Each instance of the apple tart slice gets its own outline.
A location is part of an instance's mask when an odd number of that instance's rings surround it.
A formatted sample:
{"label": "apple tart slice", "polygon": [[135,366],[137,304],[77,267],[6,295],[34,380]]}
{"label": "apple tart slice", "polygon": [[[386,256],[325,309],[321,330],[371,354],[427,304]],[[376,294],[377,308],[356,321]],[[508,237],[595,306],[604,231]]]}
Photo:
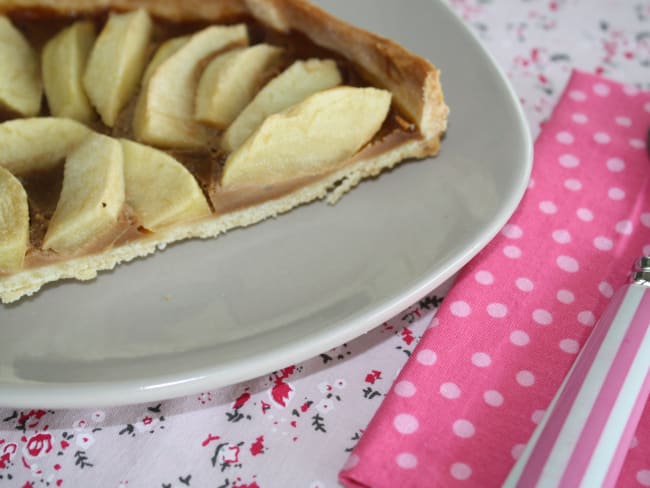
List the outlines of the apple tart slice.
{"label": "apple tart slice", "polygon": [[6,304],[36,292],[45,283],[66,278],[89,279],[121,262],[144,256],[181,239],[214,237],[232,228],[250,225],[323,197],[332,204],[364,178],[378,174],[406,159],[436,155],[446,127],[447,113],[436,67],[393,42],[344,23],[303,0],[101,0],[0,0],[0,72],[0,300]]}

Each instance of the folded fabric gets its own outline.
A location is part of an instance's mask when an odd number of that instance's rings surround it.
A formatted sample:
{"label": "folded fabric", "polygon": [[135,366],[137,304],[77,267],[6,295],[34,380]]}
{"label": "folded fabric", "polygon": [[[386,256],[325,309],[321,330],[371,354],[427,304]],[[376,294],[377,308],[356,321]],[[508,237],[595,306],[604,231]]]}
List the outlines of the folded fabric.
{"label": "folded fabric", "polygon": [[[519,207],[500,234],[463,270],[424,337],[402,371],[339,476],[347,487],[498,486],[504,481],[615,289],[625,282],[635,258],[650,253],[650,161],[645,143],[650,123],[650,93],[586,73],[574,72],[558,105],[536,141],[534,165],[529,187]],[[646,407],[619,479],[619,486],[650,486],[650,407]]]}

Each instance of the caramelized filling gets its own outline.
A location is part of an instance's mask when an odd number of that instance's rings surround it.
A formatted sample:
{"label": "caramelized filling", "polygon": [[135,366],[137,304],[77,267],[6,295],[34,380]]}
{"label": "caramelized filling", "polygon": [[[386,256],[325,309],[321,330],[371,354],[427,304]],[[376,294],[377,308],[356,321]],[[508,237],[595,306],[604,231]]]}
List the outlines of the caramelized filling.
{"label": "caramelized filling", "polygon": [[[187,168],[200,185],[215,215],[231,212],[281,197],[329,175],[327,174],[298,178],[271,186],[251,186],[234,190],[224,190],[220,183],[224,163],[228,155],[219,148],[219,131],[215,129],[214,139],[204,148],[194,150],[168,149],[164,150]],[[30,212],[30,245],[24,267],[33,267],[61,260],[65,257],[41,248],[48,224],[54,212],[61,189],[63,174],[63,161],[55,169],[35,172],[19,177],[28,195]],[[297,60],[315,58],[335,60],[343,79],[343,84],[350,86],[372,86],[352,63],[338,54],[315,44],[304,35],[294,32],[286,34],[275,31],[248,18],[238,18],[226,23],[246,23],[251,44],[264,43],[285,47],[285,53],[281,63],[266,74],[259,88]],[[340,168],[353,161],[381,153],[420,136],[415,125],[393,105],[381,129],[359,153],[348,161],[342,161]],[[80,19],[79,15],[54,16],[46,10],[27,10],[10,16],[13,24],[23,32],[34,48],[40,51],[45,43],[63,28]],[[140,226],[126,204],[118,225],[109,235],[101,236],[75,255],[97,253],[111,247],[152,234]],[[193,22],[175,23],[156,19],[150,53],[151,57],[158,46],[167,39],[198,31],[209,24]],[[137,97],[137,92],[120,114],[114,128],[107,127],[98,117],[90,126],[95,131],[115,137],[133,139],[132,123]],[[99,32],[106,20],[108,13],[104,12],[93,17]],[[16,118],[14,114],[0,108],[0,121]],[[40,116],[49,116],[49,110],[44,100]]]}
{"label": "caramelized filling", "polygon": [[56,208],[61,189],[63,177],[63,161],[51,169],[33,171],[18,178],[21,182],[28,196],[30,224],[30,247],[37,250],[41,247],[47,228],[49,222]]}

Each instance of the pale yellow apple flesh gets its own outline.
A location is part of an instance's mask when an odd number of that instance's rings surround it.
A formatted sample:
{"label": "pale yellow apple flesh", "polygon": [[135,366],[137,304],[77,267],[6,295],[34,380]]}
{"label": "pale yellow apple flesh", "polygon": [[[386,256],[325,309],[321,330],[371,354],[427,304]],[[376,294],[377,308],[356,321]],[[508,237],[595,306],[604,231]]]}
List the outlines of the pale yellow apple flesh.
{"label": "pale yellow apple flesh", "polygon": [[169,39],[161,44],[157,49],[153,57],[147,66],[141,82],[142,86],[146,86],[151,76],[162,62],[163,62],[180,49],[192,36],[188,35]]}
{"label": "pale yellow apple flesh", "polygon": [[0,273],[17,271],[22,268],[29,241],[29,216],[27,195],[23,187],[16,177],[6,170],[0,167]]}
{"label": "pale yellow apple flesh", "polygon": [[48,117],[34,117],[36,118],[15,119],[0,124],[0,165],[16,175],[21,175],[36,170],[42,170],[50,168],[62,162],[68,154],[86,138],[92,131],[85,126],[71,119]]}
{"label": "pale yellow apple flesh", "polygon": [[222,128],[230,124],[253,98],[264,76],[282,60],[283,49],[266,44],[259,44],[248,48],[235,50],[217,57],[208,65],[203,73],[199,82],[196,96],[195,113],[197,120]]}
{"label": "pale yellow apple flesh", "polygon": [[331,60],[310,59],[306,61],[297,61],[263,87],[223,134],[221,145],[224,150],[231,152],[238,148],[261,124],[268,116],[281,111],[303,100],[309,96],[319,91],[339,85],[342,81],[341,76],[335,62]]}
{"label": "pale yellow apple flesh", "polygon": [[90,100],[107,126],[113,127],[120,112],[135,93],[146,65],[147,50],[152,34],[152,22],[147,12],[141,9],[132,12],[119,14],[111,13],[106,24],[100,33],[92,49],[83,78],[83,85]]}
{"label": "pale yellow apple flesh", "polygon": [[382,125],[390,109],[391,95],[388,91],[372,88],[339,87],[320,92],[280,113],[268,117],[254,134],[236,151],[229,156],[225,164],[221,184],[225,188],[250,185],[269,185],[301,177],[319,175],[335,169],[343,162],[352,156],[375,135]]}
{"label": "pale yellow apple flesh", "polygon": [[248,43],[247,29],[243,24],[233,26],[211,26],[195,34],[175,52],[156,67],[151,74],[147,84],[143,87],[137,104],[133,127],[135,136],[138,141],[160,147],[193,148],[204,146],[213,132],[194,119],[194,107],[195,93],[198,81],[197,71],[205,60],[221,51]]}
{"label": "pale yellow apple flesh", "polygon": [[38,55],[19,30],[15,28],[6,17],[0,16],[0,105],[23,116],[34,116],[40,111],[42,95],[42,83]]}
{"label": "pale yellow apple flesh", "polygon": [[172,157],[161,151],[144,145],[123,139],[121,142],[124,154],[124,168],[126,203],[134,210],[140,224],[147,229],[155,231],[162,227],[176,222],[208,216],[212,212],[197,182],[188,170]]}
{"label": "pale yellow apple flesh", "polygon": [[82,81],[89,55],[95,41],[95,29],[92,21],[79,21],[59,33],[45,44],[42,54],[42,75],[45,92],[51,115],[58,117],[67,117],[86,123],[92,121],[95,117],[95,112],[90,103],[83,87]]}
{"label": "pale yellow apple flesh", "polygon": [[61,254],[73,254],[78,253],[115,228],[124,205],[125,199],[122,146],[118,140],[105,136],[93,133],[69,155],[65,163],[62,187],[60,197],[44,238],[43,249],[51,249]]}

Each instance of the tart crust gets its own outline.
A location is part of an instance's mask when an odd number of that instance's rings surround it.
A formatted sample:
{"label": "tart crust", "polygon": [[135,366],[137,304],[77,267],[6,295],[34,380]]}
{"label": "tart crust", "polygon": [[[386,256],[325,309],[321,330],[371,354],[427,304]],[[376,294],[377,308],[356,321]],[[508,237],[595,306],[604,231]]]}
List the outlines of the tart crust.
{"label": "tart crust", "polygon": [[92,255],[83,256],[38,267],[25,269],[13,274],[0,277],[0,301],[9,303],[36,292],[46,283],[67,278],[86,280],[96,277],[98,271],[114,268],[117,264],[150,254],[172,242],[188,238],[211,238],[236,227],[248,226],[314,200],[324,198],[332,204],[364,178],[376,175],[408,158],[421,158],[437,154],[447,123],[448,108],[444,101],[438,70],[429,62],[392,41],[345,23],[303,0],[0,0],[0,14],[27,13],[61,15],[92,15],[108,10],[128,10],[144,6],[154,17],[174,22],[201,22],[220,23],[248,16],[280,32],[300,32],[316,44],[347,58],[373,85],[392,91],[394,104],[417,125],[417,137],[408,137],[376,150],[371,146],[342,165],[340,169],[281,197],[242,209],[198,221],[175,224],[165,229]]}

